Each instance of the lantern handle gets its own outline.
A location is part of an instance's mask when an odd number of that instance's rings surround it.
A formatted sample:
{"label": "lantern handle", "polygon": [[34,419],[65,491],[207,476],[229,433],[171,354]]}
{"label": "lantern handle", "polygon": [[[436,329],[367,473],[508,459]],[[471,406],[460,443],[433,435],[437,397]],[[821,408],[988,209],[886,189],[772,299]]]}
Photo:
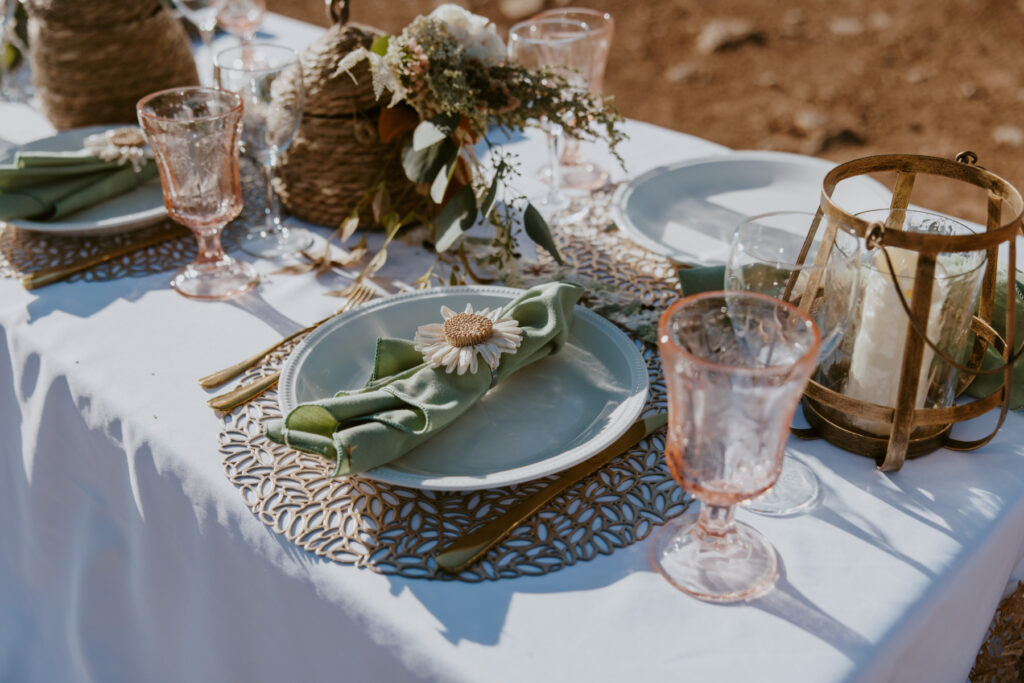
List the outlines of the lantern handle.
{"label": "lantern handle", "polygon": [[870,250],[876,246],[880,249],[884,257],[900,303],[906,314],[913,329],[934,352],[944,361],[961,372],[973,375],[993,375],[1003,372],[1009,367],[1015,364],[1024,352],[1024,342],[1013,352],[1008,360],[1001,366],[987,370],[969,368],[961,364],[938,348],[936,344],[927,336],[926,332],[915,318],[899,284],[899,280],[887,249],[881,242],[885,229],[880,223],[876,223],[871,226],[865,239]]}

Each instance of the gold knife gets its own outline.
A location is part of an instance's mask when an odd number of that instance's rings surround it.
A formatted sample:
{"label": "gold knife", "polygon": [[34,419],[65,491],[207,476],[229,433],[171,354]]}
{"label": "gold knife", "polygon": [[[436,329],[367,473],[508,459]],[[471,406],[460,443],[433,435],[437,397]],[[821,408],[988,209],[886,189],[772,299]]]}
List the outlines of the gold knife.
{"label": "gold knife", "polygon": [[45,286],[67,278],[75,274],[106,262],[143,249],[168,241],[190,235],[189,231],[174,224],[172,228],[159,232],[141,240],[130,242],[106,252],[89,257],[68,265],[45,269],[24,275],[21,280],[22,285],[29,290]]}
{"label": "gold knife", "polygon": [[666,424],[668,413],[660,412],[638,420],[622,435],[598,454],[564,471],[548,485],[514,505],[500,516],[442,549],[435,557],[438,567],[450,573],[458,573],[480,558],[491,548],[509,535],[514,528],[534,514],[550,500],[577,482],[606,464]]}

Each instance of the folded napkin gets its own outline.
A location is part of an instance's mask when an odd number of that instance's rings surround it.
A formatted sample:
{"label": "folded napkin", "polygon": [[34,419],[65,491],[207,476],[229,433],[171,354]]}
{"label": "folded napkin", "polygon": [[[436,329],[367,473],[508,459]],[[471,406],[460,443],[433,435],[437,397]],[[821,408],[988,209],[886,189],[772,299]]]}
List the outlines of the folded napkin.
{"label": "folded napkin", "polygon": [[[688,296],[706,291],[719,290],[724,288],[724,266],[710,266],[679,269],[678,276],[683,295]],[[1008,274],[1006,264],[998,264],[996,294],[994,299],[993,328],[1005,339],[1006,287]],[[984,376],[977,376],[965,391],[966,395],[975,398],[983,398],[1002,387],[1003,378],[1002,374]],[[1024,408],[1024,361],[1019,360],[1014,368],[1010,408],[1016,410]],[[1016,324],[1015,343],[1018,347],[1024,340],[1024,286],[1018,281],[1016,285]],[[1001,355],[989,346],[981,369],[990,369],[1000,366],[1003,362]],[[968,343],[973,344],[973,335]]]}
{"label": "folded napkin", "polygon": [[129,191],[156,176],[157,170],[154,161],[148,160],[136,170],[132,164],[115,161],[104,161],[86,150],[68,152],[17,152],[12,163],[0,165],[0,220],[24,219],[43,220],[55,220]]}
{"label": "folded napkin", "polygon": [[448,426],[480,400],[490,389],[524,366],[557,352],[566,343],[573,318],[573,307],[582,293],[582,288],[569,283],[549,283],[531,288],[506,306],[498,318],[512,317],[518,324],[522,335],[517,352],[502,354],[493,375],[487,363],[479,363],[476,370],[463,374],[447,373],[444,367],[432,367],[408,339],[378,339],[373,372],[365,388],[297,406],[283,419],[266,422],[265,433],[274,441],[338,461],[333,476],[359,473],[396,459]]}

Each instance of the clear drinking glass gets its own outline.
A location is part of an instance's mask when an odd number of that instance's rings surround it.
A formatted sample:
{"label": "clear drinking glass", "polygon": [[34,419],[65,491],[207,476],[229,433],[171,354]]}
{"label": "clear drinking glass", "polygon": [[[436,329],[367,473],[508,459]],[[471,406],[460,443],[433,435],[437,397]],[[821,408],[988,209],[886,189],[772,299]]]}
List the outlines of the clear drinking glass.
{"label": "clear drinking glass", "polygon": [[[548,67],[565,78],[573,89],[587,89],[586,76],[591,60],[592,44],[588,24],[577,20],[555,17],[530,19],[516,24],[510,30],[508,49],[509,59],[530,70]],[[560,158],[563,134],[562,127],[544,119],[541,124],[548,136],[548,164],[552,171],[547,196],[540,201],[541,208],[551,211],[568,206],[568,201],[563,194],[561,184]]]}
{"label": "clear drinking glass", "polygon": [[238,38],[244,44],[251,42],[262,23],[266,10],[266,0],[216,0],[217,22],[224,30]]}
{"label": "clear drinking glass", "polygon": [[192,230],[198,242],[198,257],[172,280],[172,286],[183,295],[203,299],[220,299],[244,292],[257,282],[257,272],[248,264],[239,262],[223,252],[219,236],[225,225],[240,213],[242,205],[238,166],[239,141],[241,131],[242,101],[235,93],[204,87],[189,87],[160,91],[146,96],[137,103],[138,119],[155,156],[163,189],[165,205],[171,218]]}
{"label": "clear drinking glass", "polygon": [[[861,252],[860,241],[855,231],[847,226],[822,217],[816,236],[802,263],[798,263],[805,240],[815,218],[815,213],[784,211],[752,217],[740,223],[735,231],[725,273],[725,290],[760,293],[786,301],[804,310],[814,310],[813,316],[822,336],[820,357],[826,360],[837,346],[850,321],[858,297]],[[808,466],[787,451],[781,475],[775,485],[765,494],[748,502],[747,507],[756,512],[773,515],[791,515],[807,509],[817,498],[820,486],[817,477]],[[822,238],[834,236],[834,242],[826,255],[817,257]],[[811,303],[819,292],[823,295],[813,309]]]}
{"label": "clear drinking glass", "polygon": [[[588,40],[590,44],[590,59],[585,74],[587,88],[591,94],[600,97],[603,92],[603,83],[606,66],[614,31],[614,20],[609,13],[587,8],[567,7],[546,10],[538,14],[538,18],[554,17],[583,22],[588,26]],[[566,134],[559,161],[561,187],[567,189],[596,189],[605,185],[609,178],[609,172],[585,158],[580,147],[579,141],[575,136]],[[541,176],[550,180],[551,166],[544,166],[540,172]]]}
{"label": "clear drinking glass", "polygon": [[267,258],[276,258],[293,255],[310,246],[312,238],[308,231],[286,227],[281,219],[279,206],[272,182],[278,161],[292,140],[301,121],[304,103],[304,90],[301,65],[298,55],[288,47],[269,44],[248,44],[218,52],[215,61],[216,82],[223,88],[238,93],[244,102],[243,145],[245,153],[262,165],[265,180],[267,203],[263,228],[246,236],[239,246],[248,253]]}
{"label": "clear drinking glass", "polygon": [[202,65],[199,70],[203,85],[211,85],[215,84],[212,71],[213,57],[212,43],[215,30],[218,22],[217,13],[217,0],[176,0],[177,8],[196,28],[199,32],[202,44]]}
{"label": "clear drinking glass", "polygon": [[751,599],[771,589],[777,577],[776,550],[762,534],[734,519],[734,504],[765,493],[779,475],[790,422],[818,353],[821,337],[811,317],[790,304],[764,295],[744,292],[708,292],[677,301],[659,319],[658,337],[669,400],[668,437],[665,456],[675,481],[701,502],[700,514],[688,514],[665,526],[652,542],[652,558],[657,569],[678,589],[703,600],[724,601]]}

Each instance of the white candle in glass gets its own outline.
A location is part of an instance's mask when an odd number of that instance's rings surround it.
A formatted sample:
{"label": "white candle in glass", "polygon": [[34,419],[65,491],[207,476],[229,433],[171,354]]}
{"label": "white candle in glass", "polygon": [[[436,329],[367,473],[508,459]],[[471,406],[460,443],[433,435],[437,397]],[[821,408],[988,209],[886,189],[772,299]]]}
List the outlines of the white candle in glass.
{"label": "white candle in glass", "polygon": [[[872,268],[864,268],[863,301],[859,324],[856,329],[847,382],[843,393],[849,397],[884,406],[896,407],[907,333],[907,319],[881,252],[877,252],[873,258]],[[889,252],[902,289],[908,302],[912,299],[917,256],[915,252],[890,247]],[[929,339],[938,339],[942,325],[941,314],[947,288],[943,281],[946,272],[937,263],[927,329]],[[923,355],[915,403],[915,408],[923,408],[926,397],[934,353],[927,345]],[[891,431],[891,424],[850,416],[850,422],[863,430],[887,437]]]}

